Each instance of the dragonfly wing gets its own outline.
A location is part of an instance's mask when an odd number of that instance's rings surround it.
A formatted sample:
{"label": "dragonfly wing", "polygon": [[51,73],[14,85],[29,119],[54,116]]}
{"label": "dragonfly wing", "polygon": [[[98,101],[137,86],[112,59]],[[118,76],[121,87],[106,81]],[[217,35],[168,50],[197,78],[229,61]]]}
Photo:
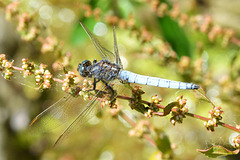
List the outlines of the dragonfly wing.
{"label": "dragonfly wing", "polygon": [[97,50],[100,56],[104,59],[109,60],[113,62],[114,62],[115,58],[115,56],[112,52],[108,50],[104,47],[103,46],[99,41],[89,30],[81,21],[80,23],[81,25],[91,40],[93,44]]}
{"label": "dragonfly wing", "polygon": [[116,63],[122,67],[120,68],[124,68],[122,66],[121,60],[119,54],[117,42],[115,30],[115,25],[113,26],[113,30],[114,44],[114,51],[116,59]]}
{"label": "dragonfly wing", "polygon": [[97,103],[98,102],[100,101],[96,101],[97,97],[94,97],[87,105],[83,111],[81,112],[80,113],[72,122],[62,133],[57,140],[54,145],[55,147],[58,143],[59,145],[63,140],[65,138],[69,136],[73,130],[74,129],[78,128],[77,125],[79,125],[79,126],[83,123],[90,119],[91,118],[90,114],[90,112],[92,116],[94,115],[93,110],[93,109]]}
{"label": "dragonfly wing", "polygon": [[55,103],[46,109],[34,118],[30,124],[30,130],[31,130],[35,133],[43,133],[48,132],[64,124],[68,123],[71,119],[71,117],[74,117],[74,113],[77,113],[82,112],[80,111],[84,109],[84,107],[81,107],[82,103],[82,98],[78,97],[77,98],[73,97],[71,95],[67,95],[63,97]]}
{"label": "dragonfly wing", "polygon": [[92,99],[76,117],[71,123],[62,133],[56,141],[54,145],[55,146],[59,144],[67,137],[76,129],[91,118],[95,115],[97,110],[94,110],[95,106],[99,103],[101,102],[97,100],[98,96],[100,95],[102,91],[105,91],[104,87],[105,88],[106,88],[104,84],[101,88]]}

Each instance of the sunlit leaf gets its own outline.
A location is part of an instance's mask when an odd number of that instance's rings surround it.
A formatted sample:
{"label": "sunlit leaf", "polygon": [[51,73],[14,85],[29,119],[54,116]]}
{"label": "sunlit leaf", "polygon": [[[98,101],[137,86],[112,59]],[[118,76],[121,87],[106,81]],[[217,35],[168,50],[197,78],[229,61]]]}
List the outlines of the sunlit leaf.
{"label": "sunlit leaf", "polygon": [[158,150],[162,152],[163,157],[168,158],[170,157],[172,152],[171,145],[170,141],[167,134],[164,131],[155,129],[156,134],[155,139],[155,140]]}
{"label": "sunlit leaf", "polygon": [[122,0],[117,2],[119,2],[119,3],[118,7],[121,14],[121,16],[124,16],[122,17],[127,18],[129,14],[133,12],[133,7],[134,7],[131,3],[131,1],[127,0]]}
{"label": "sunlit leaf", "polygon": [[206,155],[208,157],[215,158],[219,156],[234,155],[239,153],[239,149],[232,151],[231,151],[227,149],[222,146],[218,145],[216,145],[204,150],[198,149],[197,150],[197,151],[202,153]]}
{"label": "sunlit leaf", "polygon": [[91,0],[90,2],[89,0],[89,5],[93,8],[91,9],[95,9],[97,7],[101,9],[102,13],[106,13],[107,12],[111,9],[113,8],[111,8],[114,2],[115,1],[104,0],[98,1],[100,0]]}
{"label": "sunlit leaf", "polygon": [[158,18],[158,23],[161,29],[162,33],[162,35],[166,41],[167,40],[170,43],[172,47],[176,52],[179,57],[184,56],[192,57],[191,56],[190,43],[184,31],[175,20],[172,20],[169,16],[165,16],[161,18]]}

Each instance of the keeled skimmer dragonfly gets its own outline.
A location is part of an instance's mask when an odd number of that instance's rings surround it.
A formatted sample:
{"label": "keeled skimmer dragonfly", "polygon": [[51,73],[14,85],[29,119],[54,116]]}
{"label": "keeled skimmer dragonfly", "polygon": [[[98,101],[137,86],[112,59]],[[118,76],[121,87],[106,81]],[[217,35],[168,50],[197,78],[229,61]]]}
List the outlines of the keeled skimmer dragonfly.
{"label": "keeled skimmer dragonfly", "polygon": [[[89,119],[89,114],[92,114],[94,107],[97,103],[97,98],[99,93],[107,88],[112,92],[112,96],[114,91],[110,84],[112,82],[117,79],[123,82],[134,83],[154,86],[167,88],[182,89],[197,89],[200,87],[192,83],[188,83],[175,81],[147,76],[137,74],[123,69],[123,68],[119,54],[115,32],[115,26],[113,26],[114,49],[114,53],[106,49],[98,40],[87,28],[84,24],[80,22],[81,25],[87,34],[90,38],[93,44],[102,58],[102,60],[98,61],[94,60],[92,64],[89,60],[85,60],[78,65],[78,69],[79,73],[82,77],[94,78],[93,86],[93,90],[97,89],[96,88],[96,84],[100,81],[104,84],[100,90],[96,94],[89,102],[85,107],[79,106],[80,108],[79,113],[76,117],[61,134],[55,143],[55,145],[61,141],[77,126]],[[67,119],[68,115],[66,111],[71,107],[72,96],[68,96],[64,97],[54,104],[45,110],[33,119],[31,125],[37,125],[40,121],[41,125],[48,126],[48,122],[55,119]],[[115,97],[111,97],[112,100]]]}

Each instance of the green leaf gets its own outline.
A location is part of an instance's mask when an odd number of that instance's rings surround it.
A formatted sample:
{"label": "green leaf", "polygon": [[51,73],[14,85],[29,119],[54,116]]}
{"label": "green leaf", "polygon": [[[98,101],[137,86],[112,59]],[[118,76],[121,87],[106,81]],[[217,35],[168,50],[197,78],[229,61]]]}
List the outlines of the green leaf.
{"label": "green leaf", "polygon": [[206,155],[206,156],[211,158],[215,158],[219,156],[234,155],[238,154],[239,153],[239,149],[232,151],[231,151],[227,149],[222,146],[218,145],[214,146],[213,146],[208,149],[203,150],[199,149],[197,149],[197,151],[202,153]]}
{"label": "green leaf", "polygon": [[134,7],[131,2],[132,1],[126,0],[120,0],[122,1],[118,1],[118,8],[120,15],[124,17],[125,18],[127,18],[131,12],[132,13],[134,11]]}
{"label": "green leaf", "polygon": [[179,57],[184,56],[192,57],[191,56],[191,47],[188,39],[184,31],[178,24],[175,20],[171,19],[169,16],[165,16],[161,18],[158,18],[158,23],[159,25],[164,39],[170,43],[173,49],[177,54]]}
{"label": "green leaf", "polygon": [[164,115],[168,115],[171,111],[171,110],[173,107],[178,105],[178,102],[172,102],[168,104],[164,109]]}
{"label": "green leaf", "polygon": [[158,150],[162,152],[163,158],[167,158],[171,157],[172,151],[171,144],[167,134],[162,130],[156,129],[155,128],[156,137],[155,135],[155,139],[154,137]]}
{"label": "green leaf", "polygon": [[91,9],[96,9],[94,8],[99,7],[101,9],[102,13],[105,13],[109,11],[110,8],[111,10],[112,4],[114,2],[107,0],[100,0],[102,1],[96,0],[93,0],[89,1],[89,5],[93,8]]}

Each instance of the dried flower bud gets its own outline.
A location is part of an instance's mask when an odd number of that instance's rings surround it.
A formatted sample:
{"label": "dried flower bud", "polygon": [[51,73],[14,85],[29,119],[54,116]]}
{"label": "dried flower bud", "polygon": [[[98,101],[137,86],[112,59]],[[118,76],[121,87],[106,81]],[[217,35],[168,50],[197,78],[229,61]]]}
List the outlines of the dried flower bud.
{"label": "dried flower bud", "polygon": [[161,3],[157,10],[157,15],[160,17],[162,17],[167,13],[168,9],[168,5],[165,3]]}
{"label": "dried flower bud", "polygon": [[45,40],[43,44],[42,45],[41,51],[43,54],[48,53],[54,52],[59,42],[57,41],[56,37],[50,36],[48,36]]}
{"label": "dried flower bud", "polygon": [[234,147],[235,148],[240,148],[240,135],[239,135],[233,139]]}
{"label": "dried flower bud", "polygon": [[18,6],[19,8],[19,3],[20,2],[16,1],[14,2],[13,2],[6,7],[6,18],[7,20],[11,20],[13,16],[14,17],[19,11]]}

